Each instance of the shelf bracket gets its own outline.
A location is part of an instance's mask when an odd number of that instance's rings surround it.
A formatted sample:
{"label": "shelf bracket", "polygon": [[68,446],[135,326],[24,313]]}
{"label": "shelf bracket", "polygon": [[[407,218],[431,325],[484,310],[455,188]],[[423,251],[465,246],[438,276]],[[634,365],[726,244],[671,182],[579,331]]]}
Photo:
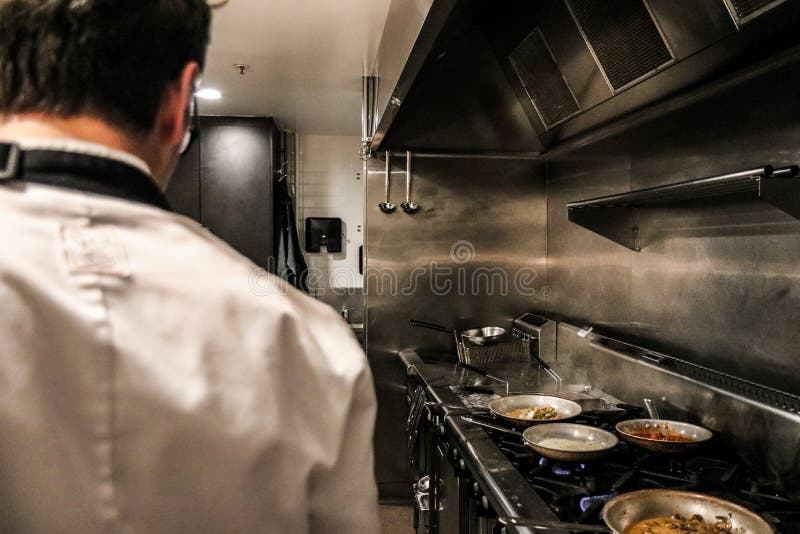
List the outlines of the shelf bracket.
{"label": "shelf bracket", "polygon": [[798,172],[796,167],[778,170],[773,175],[763,178],[760,182],[759,194],[760,198],[794,217],[800,220],[800,193]]}
{"label": "shelf bracket", "polygon": [[569,209],[568,216],[570,221],[637,252],[641,251],[640,233],[638,223],[638,210],[625,207],[612,207],[610,208],[595,208]]}

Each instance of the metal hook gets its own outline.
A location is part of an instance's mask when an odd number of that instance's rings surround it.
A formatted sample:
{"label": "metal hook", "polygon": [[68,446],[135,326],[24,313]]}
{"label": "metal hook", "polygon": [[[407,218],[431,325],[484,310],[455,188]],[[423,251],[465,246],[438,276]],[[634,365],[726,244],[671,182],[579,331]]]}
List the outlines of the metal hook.
{"label": "metal hook", "polygon": [[411,194],[412,172],[412,152],[407,150],[406,155],[407,162],[406,169],[406,201],[400,205],[406,213],[411,214],[416,213],[420,208],[419,204],[410,200]]}

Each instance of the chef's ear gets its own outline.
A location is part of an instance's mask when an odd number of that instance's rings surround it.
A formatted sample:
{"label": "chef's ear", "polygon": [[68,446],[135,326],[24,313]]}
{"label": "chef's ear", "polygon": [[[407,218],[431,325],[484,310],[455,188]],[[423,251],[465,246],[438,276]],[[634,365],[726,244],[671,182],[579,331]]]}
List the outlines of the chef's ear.
{"label": "chef's ear", "polygon": [[156,123],[157,132],[161,143],[170,147],[180,147],[192,116],[188,113],[200,75],[200,69],[198,63],[190,62],[183,67],[178,78],[168,85],[162,98],[162,103]]}

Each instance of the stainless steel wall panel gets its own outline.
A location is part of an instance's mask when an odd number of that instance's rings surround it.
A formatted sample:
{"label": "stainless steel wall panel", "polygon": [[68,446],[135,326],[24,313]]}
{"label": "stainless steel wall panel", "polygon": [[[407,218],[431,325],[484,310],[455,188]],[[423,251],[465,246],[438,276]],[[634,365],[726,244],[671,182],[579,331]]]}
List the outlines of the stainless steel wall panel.
{"label": "stainless steel wall panel", "polygon": [[[406,482],[403,425],[405,415],[403,371],[396,357],[397,352],[408,347],[424,351],[453,351],[453,339],[446,334],[412,327],[409,322],[412,317],[461,328],[493,324],[506,325],[523,310],[543,306],[546,223],[546,166],[542,161],[481,158],[420,158],[414,160],[413,197],[423,208],[415,215],[408,215],[399,210],[387,216],[376,208],[384,193],[383,160],[370,160],[367,188],[366,278],[368,355],[374,373],[379,403],[378,430],[376,434],[377,476],[384,498],[397,488],[408,488]],[[395,157],[391,194],[392,201],[398,203],[404,196],[404,162]],[[498,273],[505,273],[507,286],[504,290]]]}
{"label": "stainless steel wall panel", "polygon": [[549,175],[555,177],[548,182],[548,250],[547,265],[548,287],[546,302],[547,310],[558,315],[611,328],[626,327],[630,322],[630,275],[632,252],[567,220],[566,203],[578,197],[589,198],[626,190],[630,187],[630,156],[623,153],[618,154],[586,150],[576,157],[566,157],[549,163]]}
{"label": "stainless steel wall panel", "polygon": [[[660,221],[668,230],[635,260],[631,274],[633,328],[638,337],[651,340],[661,346],[691,354],[704,365],[782,389],[800,391],[796,360],[797,348],[800,344],[800,329],[787,327],[800,321],[800,297],[797,293],[798,281],[795,266],[800,264],[800,222],[767,208],[750,210],[744,205],[717,210],[710,218],[694,211],[674,214],[659,213]],[[785,222],[786,233],[771,234],[770,224],[779,229]],[[704,229],[710,225],[712,233],[694,233],[691,229]]]}
{"label": "stainless steel wall panel", "polygon": [[[796,372],[800,343],[800,294],[797,266],[800,259],[800,222],[767,205],[730,200],[719,203],[705,201],[675,209],[640,210],[642,253],[634,253],[567,221],[563,202],[652,186],[768,164],[783,165],[800,163],[800,101],[795,90],[800,82],[800,66],[796,62],[716,96],[550,162],[548,278],[552,293],[548,306],[553,312],[613,328],[655,349],[661,349],[723,371],[795,393],[800,392],[800,373]],[[600,302],[597,294],[612,295]],[[628,170],[617,162],[629,161]]]}

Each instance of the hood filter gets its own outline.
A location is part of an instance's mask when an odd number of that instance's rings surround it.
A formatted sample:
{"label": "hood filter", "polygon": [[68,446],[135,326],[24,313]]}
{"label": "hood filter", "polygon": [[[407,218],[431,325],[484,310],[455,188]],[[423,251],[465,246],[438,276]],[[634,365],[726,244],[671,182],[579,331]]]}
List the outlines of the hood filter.
{"label": "hood filter", "polygon": [[737,25],[741,25],[749,21],[770,10],[778,5],[783,3],[786,0],[725,0],[729,10]]}
{"label": "hood filter", "polygon": [[672,55],[655,22],[643,0],[616,0],[612,2],[602,2],[594,0],[568,0],[568,5],[589,47],[612,90],[616,92],[653,73],[672,62]]}
{"label": "hood filter", "polygon": [[557,64],[539,28],[535,28],[512,52],[509,57],[510,62],[541,120],[548,129],[578,113],[581,109]]}

